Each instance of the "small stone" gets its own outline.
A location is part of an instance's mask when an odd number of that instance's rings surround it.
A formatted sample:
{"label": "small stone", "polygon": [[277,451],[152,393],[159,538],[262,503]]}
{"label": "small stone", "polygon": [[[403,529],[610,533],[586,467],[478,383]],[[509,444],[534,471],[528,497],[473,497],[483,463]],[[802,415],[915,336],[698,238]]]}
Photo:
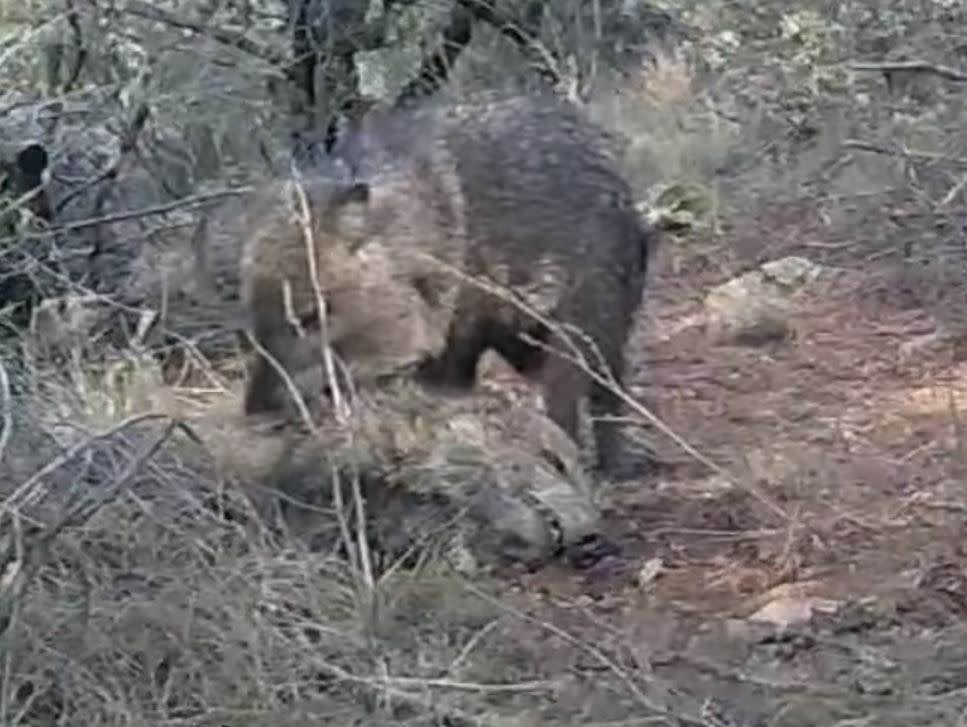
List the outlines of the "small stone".
{"label": "small stone", "polygon": [[638,588],[644,588],[648,586],[660,577],[665,572],[665,566],[663,562],[660,558],[652,558],[645,563],[639,571],[636,580]]}
{"label": "small stone", "polygon": [[821,276],[823,268],[802,258],[788,257],[767,263],[712,289],[705,298],[705,316],[706,330],[713,339],[723,342],[734,342],[755,345],[784,338],[791,333],[792,295]]}

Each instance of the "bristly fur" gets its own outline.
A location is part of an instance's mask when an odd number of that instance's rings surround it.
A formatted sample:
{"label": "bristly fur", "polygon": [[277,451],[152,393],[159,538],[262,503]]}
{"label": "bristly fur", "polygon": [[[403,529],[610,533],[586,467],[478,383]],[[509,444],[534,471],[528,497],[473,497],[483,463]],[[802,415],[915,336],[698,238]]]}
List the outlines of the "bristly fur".
{"label": "bristly fur", "polygon": [[[331,506],[336,473],[344,485],[357,475],[364,490],[373,546],[396,557],[430,531],[461,542],[477,560],[519,561],[536,567],[555,556],[563,556],[576,565],[594,558],[609,543],[602,535],[598,510],[575,443],[551,421],[535,409],[485,396],[438,398],[406,375],[370,385],[353,399],[351,420],[339,423],[323,409],[313,413],[317,430],[313,435],[285,416],[237,416],[214,409],[192,425],[213,455],[219,470],[261,491],[279,491],[286,497],[282,509],[293,532],[315,541],[328,532],[337,540],[339,531],[324,514]],[[316,542],[319,547],[332,547],[331,542]]]}
{"label": "bristly fur", "polygon": [[[311,213],[311,235],[327,311],[330,344],[337,355],[365,376],[420,361],[419,378],[433,387],[468,390],[475,382],[478,359],[492,347],[521,372],[541,381],[549,416],[578,442],[580,402],[587,396],[594,418],[617,416],[621,399],[562,356],[546,354],[545,347],[581,357],[621,383],[626,342],[641,299],[647,271],[649,234],[613,154],[609,137],[576,107],[556,99],[518,97],[492,102],[372,114],[346,135],[323,165],[299,170]],[[304,231],[292,204],[290,182],[280,182],[264,192],[245,216],[249,223],[241,233],[240,296],[255,338],[294,377],[320,360],[318,305],[309,274]],[[286,407],[285,383],[263,357],[255,355],[246,397],[246,411],[254,413]],[[599,465],[607,474],[618,474],[623,452],[619,431],[614,423],[596,421],[593,426]],[[493,286],[510,292],[511,300],[493,294]],[[562,329],[573,341],[562,342],[554,331]],[[551,327],[535,319],[527,309],[552,322]]]}
{"label": "bristly fur", "polygon": [[[464,273],[509,291],[517,301],[502,300],[481,286],[450,276],[446,294],[427,304],[448,306],[445,349],[425,362],[423,377],[426,382],[467,389],[475,380],[477,362],[485,350],[493,347],[521,372],[541,380],[550,416],[577,439],[579,402],[588,393],[593,417],[617,417],[621,399],[564,358],[546,354],[547,347],[584,357],[588,364],[621,385],[624,349],[645,286],[650,233],[636,207],[634,196],[618,167],[611,138],[573,105],[559,99],[539,96],[509,98],[481,104],[437,105],[414,111],[395,111],[367,116],[333,152],[358,177],[378,187],[388,178],[408,178],[408,189],[429,190],[444,227],[422,230],[398,230],[382,243],[405,259],[417,252],[435,254]],[[594,424],[599,467],[608,474],[619,475],[623,450],[616,425],[599,421]],[[524,309],[522,305],[565,329],[580,331],[568,345]],[[421,269],[424,275],[439,274],[430,264]],[[524,334],[537,342],[536,346],[521,339]]]}

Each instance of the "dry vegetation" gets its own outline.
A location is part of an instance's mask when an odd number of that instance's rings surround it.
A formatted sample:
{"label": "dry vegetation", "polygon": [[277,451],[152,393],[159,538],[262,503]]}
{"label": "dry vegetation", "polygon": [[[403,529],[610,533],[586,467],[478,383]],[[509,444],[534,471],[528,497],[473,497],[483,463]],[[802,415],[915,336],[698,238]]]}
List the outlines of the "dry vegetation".
{"label": "dry vegetation", "polygon": [[[818,2],[661,0],[683,32],[618,74],[594,48],[572,47],[591,112],[624,138],[627,169],[647,209],[669,229],[655,255],[640,329],[631,346],[629,395],[664,466],[639,482],[602,488],[600,504],[608,533],[622,550],[584,571],[553,563],[537,571],[469,563],[446,537],[414,560],[382,562],[376,546],[355,533],[359,490],[334,488],[300,519],[314,532],[331,529],[324,547],[306,541],[263,490],[244,484],[267,444],[232,419],[239,383],[224,341],[202,335],[218,314],[198,306],[186,260],[198,211],[285,166],[285,107],[266,91],[266,79],[282,80],[281,3],[0,2],[0,152],[40,133],[65,162],[57,179],[69,194],[58,236],[1,196],[3,296],[17,293],[8,274],[26,270],[47,296],[75,296],[31,336],[13,306],[4,309],[0,393],[0,725],[687,725],[752,727],[967,725],[967,454],[965,365],[960,356],[967,318],[966,13],[958,2]],[[783,303],[783,336],[755,342],[711,334],[703,324],[704,298],[712,288],[772,259],[806,257],[824,272]],[[507,40],[494,32],[475,37],[443,93],[459,96],[497,85],[526,86],[531,73]],[[485,383],[514,407],[533,394],[494,364]],[[56,129],[22,115],[24,96],[59,98]],[[406,53],[398,48],[366,71],[390,87]],[[472,461],[506,462],[510,450],[480,435]],[[565,17],[549,24],[554,57],[569,59]],[[234,454],[234,472],[227,472],[208,442]],[[398,33],[425,32],[411,17]],[[166,346],[180,355],[158,363]]]}

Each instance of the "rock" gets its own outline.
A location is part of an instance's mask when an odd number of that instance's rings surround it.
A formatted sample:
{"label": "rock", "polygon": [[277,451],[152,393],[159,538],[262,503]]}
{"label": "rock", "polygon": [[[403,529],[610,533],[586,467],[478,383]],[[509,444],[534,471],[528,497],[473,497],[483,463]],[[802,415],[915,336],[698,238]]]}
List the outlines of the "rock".
{"label": "rock", "polygon": [[815,581],[785,584],[777,586],[757,599],[766,603],[747,618],[752,623],[768,623],[781,628],[809,621],[815,612],[831,613],[836,611],[841,605],[839,601],[817,595],[821,590],[822,584]]}
{"label": "rock", "polygon": [[929,333],[917,335],[901,343],[897,350],[897,361],[900,366],[910,366],[939,356],[956,344],[956,336],[947,330],[936,330]]}
{"label": "rock", "polygon": [[801,257],[788,257],[766,263],[755,269],[714,288],[705,298],[705,329],[713,339],[722,342],[729,341],[753,345],[783,338],[791,332],[792,299],[795,294],[818,279],[825,271],[822,267]]}
{"label": "rock", "polygon": [[834,611],[839,604],[831,599],[811,598],[799,599],[790,596],[774,600],[749,617],[749,621],[756,622],[770,623],[783,628],[794,624],[808,621],[816,611],[829,612]]}

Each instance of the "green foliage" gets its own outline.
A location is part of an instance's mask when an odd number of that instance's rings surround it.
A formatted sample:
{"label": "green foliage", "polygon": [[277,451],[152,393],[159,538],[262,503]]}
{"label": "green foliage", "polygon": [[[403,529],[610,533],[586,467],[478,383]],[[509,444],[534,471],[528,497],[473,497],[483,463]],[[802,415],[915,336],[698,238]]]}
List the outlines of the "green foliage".
{"label": "green foliage", "polygon": [[694,230],[707,223],[713,207],[710,190],[695,183],[683,181],[657,186],[655,198],[648,213],[649,220],[659,229],[679,234]]}

